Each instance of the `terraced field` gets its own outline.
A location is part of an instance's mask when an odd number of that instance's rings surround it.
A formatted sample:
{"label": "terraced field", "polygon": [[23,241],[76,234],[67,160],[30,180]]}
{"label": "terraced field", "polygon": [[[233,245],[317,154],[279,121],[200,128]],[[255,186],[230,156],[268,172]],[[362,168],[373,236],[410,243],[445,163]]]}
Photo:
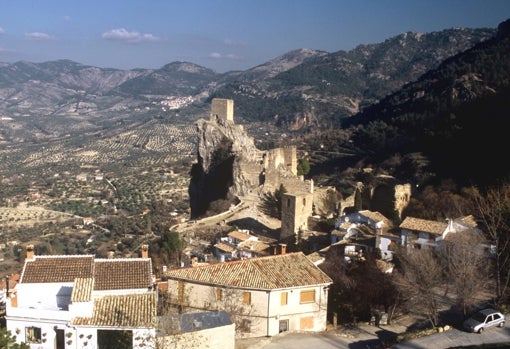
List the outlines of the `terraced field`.
{"label": "terraced field", "polygon": [[168,165],[185,160],[189,161],[195,157],[195,151],[196,131],[194,125],[175,125],[167,123],[151,122],[140,127],[119,131],[106,131],[97,134],[57,139],[49,142],[29,145],[19,144],[0,148],[0,175],[6,176],[22,172],[27,175],[35,171],[39,174],[49,174],[64,170],[71,170],[84,166],[109,167],[116,164],[125,164],[130,167],[138,167],[145,168],[156,165]]}

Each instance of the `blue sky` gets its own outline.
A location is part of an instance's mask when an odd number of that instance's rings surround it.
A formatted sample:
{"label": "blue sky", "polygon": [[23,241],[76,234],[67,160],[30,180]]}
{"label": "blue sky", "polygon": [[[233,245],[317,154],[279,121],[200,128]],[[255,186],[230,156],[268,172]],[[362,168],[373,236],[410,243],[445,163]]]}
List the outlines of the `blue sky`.
{"label": "blue sky", "polygon": [[510,18],[510,0],[100,0],[0,0],[0,61],[9,63],[21,60],[40,62],[62,59],[69,59],[83,64],[107,68],[129,69],[138,68],[158,68],[173,61],[188,61],[220,72],[249,69],[297,48],[307,48],[333,52],[352,49],[358,45],[382,42],[386,39],[407,31],[430,32],[456,27],[473,28],[496,28],[499,23]]}

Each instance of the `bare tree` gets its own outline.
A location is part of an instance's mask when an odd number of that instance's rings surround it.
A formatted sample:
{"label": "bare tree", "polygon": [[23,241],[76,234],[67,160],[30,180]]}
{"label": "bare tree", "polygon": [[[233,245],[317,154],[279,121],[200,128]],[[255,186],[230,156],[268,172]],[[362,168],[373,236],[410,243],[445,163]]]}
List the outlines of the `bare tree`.
{"label": "bare tree", "polygon": [[443,242],[439,255],[445,268],[446,278],[448,286],[452,286],[455,294],[457,305],[464,315],[467,315],[471,307],[475,306],[479,295],[486,289],[489,279],[489,274],[488,260],[485,252],[486,240],[482,234],[477,230],[473,229],[455,233],[450,233]]}
{"label": "bare tree", "polygon": [[391,281],[390,275],[381,271],[377,265],[377,259],[375,255],[370,253],[365,254],[362,259],[346,262],[343,255],[339,249],[332,248],[329,252],[326,261],[320,265],[320,268],[333,279],[333,285],[331,285],[329,293],[328,308],[332,309],[334,313],[341,314],[344,320],[355,322],[358,320],[369,320],[372,314],[383,308],[385,312],[389,313],[389,310],[395,305],[397,293]]}
{"label": "bare tree", "polygon": [[248,293],[241,290],[230,288],[222,288],[211,291],[215,294],[213,296],[216,300],[216,305],[227,312],[231,320],[235,325],[236,336],[250,331],[250,325],[253,321],[258,319],[259,317],[255,316],[253,306],[251,303],[251,296],[249,300],[244,296]]}
{"label": "bare tree", "polygon": [[483,225],[482,228],[487,235],[490,243],[495,244],[495,267],[494,265],[495,273],[496,287],[495,294],[497,304],[505,299],[510,285],[510,183],[503,183],[502,185],[495,187],[489,189],[485,194],[474,188],[471,193],[477,209],[478,209],[478,217]]}
{"label": "bare tree", "polygon": [[410,250],[403,250],[396,256],[398,260],[399,266],[395,273],[393,280],[397,289],[407,304],[410,310],[425,316],[434,328],[438,325],[438,302],[439,294],[436,292],[438,287],[442,285],[443,277],[443,269],[436,258],[432,249],[414,249]]}

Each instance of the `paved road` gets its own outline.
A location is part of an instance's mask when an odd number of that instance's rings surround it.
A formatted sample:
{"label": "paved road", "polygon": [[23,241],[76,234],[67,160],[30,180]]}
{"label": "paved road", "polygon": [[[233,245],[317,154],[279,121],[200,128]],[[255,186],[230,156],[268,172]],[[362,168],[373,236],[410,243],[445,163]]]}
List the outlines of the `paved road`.
{"label": "paved road", "polygon": [[439,333],[410,341],[400,343],[391,347],[394,349],[410,349],[431,348],[444,349],[449,348],[484,344],[510,342],[510,328],[507,324],[504,328],[493,328],[486,330],[481,334],[475,333],[468,333],[464,331],[453,329],[443,333]]}
{"label": "paved road", "polygon": [[[346,336],[340,331],[331,331],[320,333],[290,333],[269,338],[263,338],[257,341],[247,342],[242,345],[236,345],[236,349],[302,349],[306,348],[329,349],[366,349],[381,348],[383,343],[382,340],[387,339],[395,335],[395,333],[400,332],[398,328],[379,327],[364,325],[356,333]],[[427,349],[432,348],[437,349],[458,348],[464,346],[506,342],[510,343],[510,328],[508,325],[503,328],[492,328],[481,334],[473,333],[468,333],[460,330],[454,329],[444,332],[400,343],[391,347],[391,349]]]}

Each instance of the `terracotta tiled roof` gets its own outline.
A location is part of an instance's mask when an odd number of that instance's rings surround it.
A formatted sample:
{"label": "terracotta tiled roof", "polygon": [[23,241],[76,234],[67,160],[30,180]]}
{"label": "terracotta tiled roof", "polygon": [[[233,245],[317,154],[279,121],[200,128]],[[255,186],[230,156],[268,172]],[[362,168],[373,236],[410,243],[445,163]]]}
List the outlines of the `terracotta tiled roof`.
{"label": "terracotta tiled roof", "polygon": [[402,223],[401,223],[399,228],[413,231],[424,232],[433,234],[438,235],[442,234],[448,226],[448,222],[440,222],[422,219],[411,217],[406,217]]}
{"label": "terracotta tiled roof", "polygon": [[71,296],[71,302],[89,302],[92,298],[92,293],[94,285],[94,278],[76,278],[74,284]]}
{"label": "terracotta tiled roof", "polygon": [[302,252],[283,254],[265,257],[253,258],[237,261],[219,263],[200,267],[175,269],[167,271],[164,275],[171,279],[192,282],[230,287],[248,288],[269,290],[294,287],[311,286],[321,284],[329,284],[333,282],[325,273],[313,264]]}
{"label": "terracotta tiled roof", "polygon": [[79,256],[38,256],[32,260],[26,260],[23,272],[21,276],[20,283],[42,283],[65,282],[73,282],[77,278],[87,278],[92,276],[94,261],[94,256],[90,255]]}
{"label": "terracotta tiled roof", "polygon": [[459,221],[468,227],[475,228],[478,226],[478,225],[475,219],[472,215],[467,215],[469,216],[466,216],[458,218],[458,222]]}
{"label": "terracotta tiled roof", "polygon": [[[93,286],[95,290],[136,289],[148,288],[152,286],[152,266],[150,258],[141,259],[139,258],[115,259],[96,259],[91,255],[84,256],[37,256],[32,260],[26,260],[23,272],[21,278],[21,283],[42,283],[73,282],[77,279],[83,279],[94,278]],[[85,286],[85,281],[79,281],[79,285]]]}
{"label": "terracotta tiled roof", "polygon": [[152,286],[152,271],[151,258],[137,259],[96,259],[94,277],[95,281],[94,290],[134,289],[139,288],[148,288]]}
{"label": "terracotta tiled roof", "polygon": [[360,214],[366,217],[375,222],[379,222],[382,221],[387,229],[393,227],[393,223],[387,218],[379,212],[378,211],[362,210],[364,211],[359,211]]}
{"label": "terracotta tiled roof", "polygon": [[234,251],[235,250],[234,247],[231,246],[227,244],[219,242],[214,245],[214,247],[224,252],[230,253]]}
{"label": "terracotta tiled roof", "polygon": [[79,326],[111,327],[122,328],[142,328],[155,327],[157,323],[156,304],[156,296],[155,292],[145,292],[147,293],[120,295],[110,295],[99,297],[94,300],[94,306],[92,318],[84,317],[76,317],[71,320],[72,325]]}
{"label": "terracotta tiled roof", "polygon": [[261,241],[244,241],[240,243],[239,243],[237,247],[239,250],[243,250],[252,251],[259,253],[263,252],[269,249],[270,247],[271,246]]}
{"label": "terracotta tiled roof", "polygon": [[248,239],[251,237],[250,234],[249,234],[242,232],[236,230],[229,233],[228,236],[236,239],[241,240],[243,241]]}

